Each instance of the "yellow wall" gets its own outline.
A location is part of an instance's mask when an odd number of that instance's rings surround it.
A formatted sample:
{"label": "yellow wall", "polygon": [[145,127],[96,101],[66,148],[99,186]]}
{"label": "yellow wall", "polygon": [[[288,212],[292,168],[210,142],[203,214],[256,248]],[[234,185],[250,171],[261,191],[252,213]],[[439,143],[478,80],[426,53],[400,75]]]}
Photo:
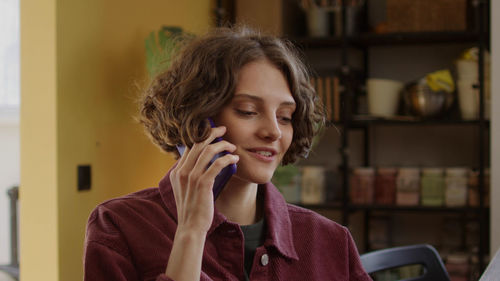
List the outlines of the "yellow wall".
{"label": "yellow wall", "polygon": [[55,0],[34,1],[23,1],[21,3],[22,16],[21,44],[21,83],[22,93],[21,120],[21,184],[20,193],[21,219],[20,224],[21,256],[23,280],[35,280],[35,274],[43,275],[43,280],[57,280],[59,266],[56,262],[58,258],[58,206],[56,202],[58,193],[57,164],[57,110],[56,39],[56,33]]}
{"label": "yellow wall", "polygon": [[[212,25],[211,1],[200,0],[184,1],[86,0],[23,0],[21,7],[22,104],[21,109],[21,273],[23,281],[38,280],[82,280],[82,254],[85,226],[89,213],[98,203],[110,198],[150,186],[155,186],[174,161],[170,156],[160,153],[143,134],[142,129],[133,119],[136,109],[137,86],[145,83],[144,54],[144,39],[150,31],[156,30],[162,25],[179,25],[190,32],[201,33]],[[78,164],[90,164],[92,168],[92,190],[87,192],[76,192],[77,173]]]}

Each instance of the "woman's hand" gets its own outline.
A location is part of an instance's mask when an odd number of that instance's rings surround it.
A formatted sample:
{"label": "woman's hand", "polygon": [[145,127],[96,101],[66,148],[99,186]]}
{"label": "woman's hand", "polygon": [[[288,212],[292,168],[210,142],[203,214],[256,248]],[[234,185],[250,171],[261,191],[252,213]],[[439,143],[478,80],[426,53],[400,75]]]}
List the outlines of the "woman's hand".
{"label": "woman's hand", "polygon": [[224,167],[238,162],[239,158],[237,155],[228,154],[215,160],[209,167],[208,165],[215,155],[223,151],[233,152],[236,148],[234,145],[224,140],[216,143],[211,144],[216,138],[224,135],[226,131],[226,127],[221,127],[211,128],[210,136],[204,141],[200,143],[195,143],[192,148],[186,148],[177,165],[170,173],[170,178],[175,198],[178,216],[178,223],[177,234],[187,232],[206,235],[212,223],[214,212],[214,199],[212,189],[216,177]]}
{"label": "woman's hand", "polygon": [[212,223],[214,214],[214,199],[212,189],[216,177],[224,167],[237,162],[240,158],[236,155],[228,154],[215,160],[209,167],[208,165],[215,155],[223,151],[233,152],[237,148],[226,140],[211,144],[217,137],[221,137],[226,131],[225,127],[212,128],[209,138],[200,143],[195,143],[191,149],[187,148],[175,167],[170,174],[170,179],[174,194],[178,216],[178,224],[172,248],[166,270],[166,275],[175,280],[199,280],[200,276],[203,252],[206,235]]}

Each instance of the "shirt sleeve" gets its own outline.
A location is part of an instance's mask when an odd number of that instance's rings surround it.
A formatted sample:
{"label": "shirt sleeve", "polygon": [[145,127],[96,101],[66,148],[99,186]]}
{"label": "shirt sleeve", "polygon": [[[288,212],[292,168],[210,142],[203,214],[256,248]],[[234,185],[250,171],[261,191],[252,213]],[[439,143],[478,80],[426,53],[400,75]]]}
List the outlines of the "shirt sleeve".
{"label": "shirt sleeve", "polygon": [[[142,281],[139,276],[131,260],[108,246],[95,241],[88,242],[85,250],[84,263],[85,274],[84,279],[86,281],[102,280],[111,281]],[[159,274],[155,281],[175,281],[164,274]]]}
{"label": "shirt sleeve", "polygon": [[350,280],[353,281],[372,281],[372,278],[367,274],[362,265],[357,248],[353,239],[349,231],[346,229],[348,241],[349,263]]}
{"label": "shirt sleeve", "polygon": [[84,281],[98,280],[119,281],[138,281],[140,280],[135,268],[130,259],[121,254],[117,251],[108,246],[96,241],[87,241],[85,249],[84,260]]}

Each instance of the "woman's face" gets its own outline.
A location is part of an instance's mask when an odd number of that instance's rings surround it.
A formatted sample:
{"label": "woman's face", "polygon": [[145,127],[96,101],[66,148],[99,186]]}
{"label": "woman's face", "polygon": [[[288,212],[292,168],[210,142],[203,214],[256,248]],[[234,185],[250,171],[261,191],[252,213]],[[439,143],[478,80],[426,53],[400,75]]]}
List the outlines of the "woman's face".
{"label": "woman's face", "polygon": [[235,93],[232,101],[214,118],[215,124],[226,126],[227,130],[223,138],[236,146],[235,154],[239,155],[240,159],[237,165],[237,172],[235,176],[242,180],[260,184],[268,182],[290,146],[293,135],[292,118],[296,105],[284,76],[276,67],[266,60],[260,60],[246,64],[239,72]]}

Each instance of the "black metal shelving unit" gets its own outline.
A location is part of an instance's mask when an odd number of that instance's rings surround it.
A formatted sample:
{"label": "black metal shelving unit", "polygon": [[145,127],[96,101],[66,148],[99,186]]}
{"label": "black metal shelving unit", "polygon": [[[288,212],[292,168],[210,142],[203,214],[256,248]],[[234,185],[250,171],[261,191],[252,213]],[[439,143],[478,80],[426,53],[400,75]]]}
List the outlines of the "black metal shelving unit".
{"label": "black metal shelving unit", "polygon": [[[342,203],[336,204],[302,205],[312,209],[330,209],[342,211],[342,224],[349,225],[350,214],[357,212],[364,212],[364,224],[365,250],[370,250],[369,235],[369,220],[373,213],[382,212],[400,213],[405,212],[425,213],[429,214],[438,213],[445,213],[456,214],[460,216],[471,216],[478,219],[480,228],[479,235],[478,255],[480,272],[484,270],[486,263],[484,259],[488,252],[489,238],[489,208],[484,204],[485,185],[484,178],[486,166],[485,161],[489,149],[485,144],[490,124],[485,118],[485,94],[483,58],[486,50],[490,44],[488,20],[489,0],[471,0],[471,5],[474,9],[475,29],[461,32],[432,32],[379,34],[363,33],[353,36],[346,36],[345,28],[341,37],[312,38],[302,37],[290,39],[302,50],[333,48],[340,50],[340,76],[343,87],[343,109],[340,122],[328,121],[327,126],[334,126],[342,130],[340,153],[342,164],[340,169],[342,176]],[[370,166],[369,152],[370,134],[371,128],[375,126],[451,126],[471,126],[478,127],[478,151],[477,166],[479,173],[479,207],[461,207],[457,208],[416,206],[412,207],[368,205],[354,205],[349,202],[349,169],[350,165],[349,144],[349,130],[362,130],[364,142],[364,165]],[[479,89],[480,97],[479,116],[478,120],[462,120],[457,118],[437,119],[411,119],[407,120],[389,119],[367,119],[361,116],[354,116],[348,109],[355,94],[351,75],[352,69],[350,65],[348,50],[357,49],[362,51],[364,68],[363,79],[368,78],[368,64],[370,53],[370,48],[376,46],[434,45],[443,44],[459,44],[463,43],[475,44],[479,49]],[[345,6],[342,12],[345,16]]]}
{"label": "black metal shelving unit", "polygon": [[[334,72],[339,73],[342,86],[342,102],[341,121],[334,122],[331,120],[327,122],[327,126],[334,126],[342,131],[339,152],[342,162],[340,169],[342,176],[342,202],[309,205],[301,204],[305,208],[339,210],[342,214],[342,223],[348,226],[350,216],[355,212],[364,212],[365,240],[365,249],[369,251],[369,221],[372,213],[415,213],[431,215],[437,213],[455,214],[459,216],[477,218],[480,223],[480,239],[478,247],[479,266],[481,273],[485,268],[486,264],[484,258],[488,254],[489,234],[489,209],[485,204],[485,184],[484,180],[486,155],[489,150],[485,143],[490,125],[489,121],[485,119],[485,94],[483,58],[486,50],[490,43],[489,30],[489,16],[490,4],[489,0],[469,0],[468,8],[472,8],[474,12],[474,29],[460,32],[431,32],[378,34],[370,33],[363,33],[352,36],[346,35],[345,20],[341,36],[320,38],[298,37],[286,38],[294,43],[298,48],[303,50],[332,48],[340,51],[339,59],[341,66],[339,70]],[[370,133],[372,128],[378,126],[473,126],[478,128],[478,151],[477,166],[479,173],[479,207],[436,207],[416,206],[412,207],[398,206],[364,205],[354,205],[349,202],[349,169],[350,165],[349,136],[348,132],[352,130],[362,130],[364,143],[364,164],[369,167],[370,163],[369,153]],[[437,45],[458,44],[467,43],[476,45],[479,49],[479,91],[480,95],[479,116],[478,120],[442,119],[416,119],[412,120],[362,119],[345,108],[351,108],[355,93],[355,82],[352,76],[355,71],[351,66],[349,58],[349,50],[353,49],[360,50],[364,67],[362,75],[362,79],[369,77],[368,71],[369,67],[370,48],[384,46]],[[223,25],[234,8],[234,3],[230,1],[218,0],[215,12],[218,27]],[[343,6],[341,16],[345,19],[347,6]],[[362,14],[367,18],[366,4]]]}
{"label": "black metal shelving unit", "polygon": [[489,242],[489,210],[485,205],[485,190],[484,173],[486,168],[484,164],[487,150],[484,146],[486,136],[485,132],[489,126],[485,119],[485,90],[484,79],[485,75],[484,70],[484,60],[485,52],[489,45],[489,20],[490,2],[486,0],[476,1],[475,2],[477,6],[476,11],[476,15],[479,38],[478,42],[479,48],[479,79],[479,93],[480,97],[479,110],[479,129],[478,133],[479,145],[479,190],[479,208],[478,213],[480,221],[479,264],[481,272],[485,269],[487,263],[484,258],[488,252]]}

